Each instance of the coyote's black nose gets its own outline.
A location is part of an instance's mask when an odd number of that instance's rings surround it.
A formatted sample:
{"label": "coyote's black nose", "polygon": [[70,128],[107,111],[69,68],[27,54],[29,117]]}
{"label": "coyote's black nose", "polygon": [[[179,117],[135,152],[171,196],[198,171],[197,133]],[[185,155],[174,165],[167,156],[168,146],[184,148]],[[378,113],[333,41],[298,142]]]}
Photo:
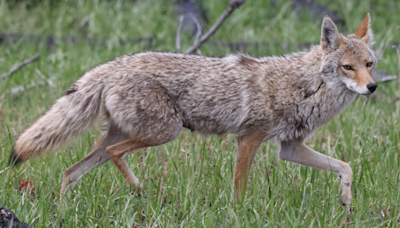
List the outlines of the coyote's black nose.
{"label": "coyote's black nose", "polygon": [[376,90],[377,86],[375,83],[369,83],[367,86],[368,90],[372,93]]}

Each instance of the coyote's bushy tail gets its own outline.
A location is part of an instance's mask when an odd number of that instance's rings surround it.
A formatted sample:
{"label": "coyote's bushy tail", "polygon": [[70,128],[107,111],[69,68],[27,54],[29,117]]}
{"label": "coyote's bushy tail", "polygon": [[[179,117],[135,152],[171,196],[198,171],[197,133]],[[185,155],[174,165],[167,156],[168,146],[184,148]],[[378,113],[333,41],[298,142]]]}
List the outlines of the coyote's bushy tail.
{"label": "coyote's bushy tail", "polygon": [[14,146],[10,156],[9,165],[15,165],[27,160],[32,156],[36,156],[54,150],[89,128],[93,123],[98,115],[101,101],[101,95],[103,88],[103,78],[94,72],[88,72],[79,80],[72,84],[63,97],[57,100],[47,113],[41,117],[19,137]]}

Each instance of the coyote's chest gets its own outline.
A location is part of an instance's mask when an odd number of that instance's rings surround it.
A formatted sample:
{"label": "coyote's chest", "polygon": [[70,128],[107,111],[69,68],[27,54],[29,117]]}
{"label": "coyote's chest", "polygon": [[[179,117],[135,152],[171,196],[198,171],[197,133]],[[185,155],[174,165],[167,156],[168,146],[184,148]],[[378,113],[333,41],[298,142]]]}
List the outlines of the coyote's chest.
{"label": "coyote's chest", "polygon": [[355,99],[356,94],[346,89],[338,88],[335,91],[328,88],[324,88],[316,94],[310,99],[306,99],[300,102],[287,105],[283,113],[278,119],[277,123],[274,128],[274,133],[281,141],[285,141],[297,138],[305,138],[318,129],[318,128],[332,119],[351,103]]}

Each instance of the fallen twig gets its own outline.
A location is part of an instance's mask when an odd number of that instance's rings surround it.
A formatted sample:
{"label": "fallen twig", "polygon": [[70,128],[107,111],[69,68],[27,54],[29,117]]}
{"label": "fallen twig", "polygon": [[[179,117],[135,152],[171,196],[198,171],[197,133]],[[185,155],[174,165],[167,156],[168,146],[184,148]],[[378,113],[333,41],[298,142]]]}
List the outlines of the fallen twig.
{"label": "fallen twig", "polygon": [[392,76],[386,76],[381,78],[380,81],[381,82],[387,82],[398,79],[398,77],[394,75]]}
{"label": "fallen twig", "polygon": [[[199,39],[201,36],[202,32],[200,23],[196,17],[191,14],[189,14],[189,15],[196,25],[197,29],[197,32],[196,37],[194,42],[194,46],[195,44],[196,46],[199,41]],[[196,50],[199,55],[201,55],[201,52],[199,48],[196,49]]]}
{"label": "fallen twig", "polygon": [[177,52],[180,52],[180,34],[183,22],[184,17],[182,14],[179,19],[179,23],[176,35],[176,46]]}
{"label": "fallen twig", "polygon": [[47,84],[54,88],[57,88],[57,86],[49,79],[43,75],[41,71],[37,68],[35,68],[36,73],[40,75],[39,76],[47,82]]}
{"label": "fallen twig", "polygon": [[19,86],[11,88],[11,95],[16,95],[29,89],[33,87],[38,86],[44,85],[47,83],[44,81],[38,81],[37,83],[33,82],[31,84],[24,86]]}
{"label": "fallen twig", "polygon": [[201,37],[199,41],[188,49],[185,53],[186,54],[190,54],[201,47],[203,43],[204,43],[209,39],[211,35],[213,35],[226,19],[230,16],[232,12],[243,4],[246,0],[231,0],[228,7],[225,11],[219,18],[216,23],[212,26],[208,32]]}
{"label": "fallen twig", "polygon": [[398,79],[398,77],[394,75],[389,75],[387,74],[387,70],[385,69],[382,70],[378,69],[379,70],[374,70],[371,72],[371,76],[374,81],[377,82],[387,82]]}
{"label": "fallen twig", "polygon": [[5,73],[2,75],[2,79],[5,80],[11,75],[21,68],[22,67],[38,59],[40,55],[38,52],[37,54],[36,54],[32,57],[23,61],[20,63],[14,66],[9,72]]}

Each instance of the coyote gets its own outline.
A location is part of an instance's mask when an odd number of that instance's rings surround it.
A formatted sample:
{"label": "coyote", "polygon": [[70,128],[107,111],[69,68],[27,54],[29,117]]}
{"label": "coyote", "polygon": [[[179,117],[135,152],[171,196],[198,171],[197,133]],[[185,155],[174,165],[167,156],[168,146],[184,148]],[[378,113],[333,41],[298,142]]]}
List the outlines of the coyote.
{"label": "coyote", "polygon": [[106,121],[108,130],[85,158],[65,170],[61,188],[61,197],[65,194],[70,195],[72,189],[85,173],[111,159],[129,184],[137,188],[141,188],[141,184],[129,167],[124,158],[132,151],[163,144],[175,139],[183,127],[205,134],[237,134],[238,147],[234,178],[234,187],[239,201],[243,200],[249,171],[257,150],[263,142],[272,139],[279,140],[281,147],[278,158],[319,169],[337,172],[341,180],[343,206],[351,204],[351,187],[353,178],[351,167],[346,163],[319,153],[304,145],[304,140],[319,127],[330,120],[354,100],[357,94],[370,95],[376,90],[377,86],[371,77],[371,72],[378,62],[376,55],[372,49],[373,35],[370,28],[370,17],[369,12],[355,34],[343,36],[329,17],[325,15],[322,24],[320,45],[313,46],[309,52],[302,52],[282,57],[271,57],[255,58],[244,55],[233,55],[221,58],[169,53],[147,52],[118,57],[114,60],[99,66],[86,73],[67,90],[64,96],[57,100],[50,110],[22,134],[13,147],[9,162],[12,166],[30,158],[55,149],[89,128],[99,115]]}

